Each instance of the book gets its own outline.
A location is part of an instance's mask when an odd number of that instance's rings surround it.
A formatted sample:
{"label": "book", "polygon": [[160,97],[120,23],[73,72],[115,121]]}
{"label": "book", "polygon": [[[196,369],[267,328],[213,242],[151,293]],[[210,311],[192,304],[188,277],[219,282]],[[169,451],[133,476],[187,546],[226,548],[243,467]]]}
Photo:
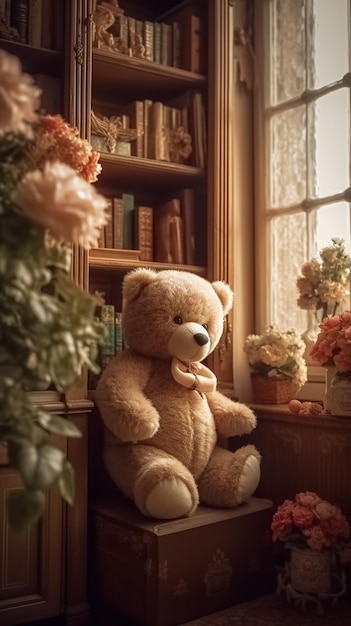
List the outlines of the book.
{"label": "book", "polygon": [[168,138],[166,134],[166,126],[164,116],[164,106],[162,102],[152,102],[150,114],[149,137],[149,141],[148,145],[149,149],[149,157],[157,160],[170,161],[169,152],[169,147]]}
{"label": "book", "polygon": [[122,320],[122,312],[116,310],[115,315],[115,355],[117,355],[123,351],[123,341]]}
{"label": "book", "polygon": [[19,37],[20,43],[28,43],[28,28],[29,8],[27,0],[11,0],[11,26],[17,30]]}
{"label": "book", "polygon": [[129,107],[128,107],[130,119],[130,124],[131,128],[135,128],[139,133],[138,137],[131,143],[131,151],[132,155],[143,159],[144,153],[144,106],[143,101],[137,100],[129,104]]}
{"label": "book", "polygon": [[154,29],[153,22],[146,20],[144,22],[144,38],[145,54],[145,58],[150,61],[153,61],[154,57]]}
{"label": "book", "polygon": [[153,208],[148,206],[137,206],[135,209],[135,228],[134,232],[135,236],[134,247],[140,250],[140,260],[149,261],[153,261]]}
{"label": "book", "polygon": [[106,218],[107,219],[106,223],[104,227],[105,235],[105,244],[106,248],[113,248],[113,218],[112,203],[112,199],[108,197],[107,201]]}
{"label": "book", "polygon": [[181,217],[177,215],[170,218],[169,223],[170,250],[171,252],[171,262],[174,264],[184,264],[183,241],[183,223]]}
{"label": "book", "polygon": [[158,22],[154,22],[154,53],[153,58],[154,62],[161,64],[161,24]]}
{"label": "book", "polygon": [[113,223],[113,248],[118,249],[123,249],[123,244],[124,240],[123,233],[123,220],[124,214],[123,203],[123,199],[120,197],[114,197],[112,201]]}
{"label": "book", "polygon": [[196,256],[196,238],[195,236],[196,232],[195,211],[195,192],[193,188],[185,188],[180,192],[179,197],[181,208],[181,214],[183,222],[184,250],[184,263],[188,265],[195,265],[197,261]]}
{"label": "book", "polygon": [[121,14],[116,16],[116,23],[118,35],[118,50],[126,55],[128,51],[129,34],[129,30],[128,17]]}
{"label": "book", "polygon": [[176,252],[173,247],[176,240],[176,234],[177,227],[173,226],[172,229],[172,242],[171,239],[171,220],[175,217],[181,217],[181,210],[179,198],[172,198],[156,209],[154,215],[154,237],[155,259],[157,262],[168,263],[174,263],[173,259]]}
{"label": "book", "polygon": [[100,312],[100,319],[104,326],[104,337],[102,342],[100,346],[101,360],[101,368],[104,369],[112,359],[115,355],[115,309],[114,305],[108,304],[102,304]]}
{"label": "book", "polygon": [[124,193],[122,194],[123,208],[123,248],[128,249],[133,249],[134,237],[134,194]]}
{"label": "book", "polygon": [[182,63],[181,56],[181,27],[179,21],[174,21],[172,24],[172,65],[175,67],[181,67]]}
{"label": "book", "polygon": [[204,42],[203,25],[200,16],[193,14],[185,16],[184,33],[184,68],[195,73],[202,73],[205,71],[204,64],[204,59],[203,40]]}
{"label": "book", "polygon": [[151,109],[153,102],[151,99],[145,99],[143,102],[143,108],[144,130],[143,139],[144,149],[143,153],[144,158],[150,158],[149,137],[149,129],[151,126],[150,117]]}
{"label": "book", "polygon": [[128,49],[133,50],[135,46],[136,41],[135,37],[136,33],[136,21],[134,17],[128,16],[127,21],[128,19]]}
{"label": "book", "polygon": [[161,64],[166,65],[172,65],[172,25],[167,23],[163,22],[161,24]]}
{"label": "book", "polygon": [[28,44],[39,48],[41,45],[42,18],[42,0],[29,0],[28,11]]}

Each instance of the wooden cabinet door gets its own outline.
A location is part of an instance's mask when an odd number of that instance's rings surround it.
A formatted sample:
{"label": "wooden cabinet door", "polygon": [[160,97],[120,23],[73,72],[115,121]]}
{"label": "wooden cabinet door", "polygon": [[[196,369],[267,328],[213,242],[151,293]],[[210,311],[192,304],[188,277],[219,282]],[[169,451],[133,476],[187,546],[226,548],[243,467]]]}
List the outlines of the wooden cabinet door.
{"label": "wooden cabinet door", "polygon": [[64,559],[63,536],[64,503],[58,492],[53,489],[48,493],[45,513],[38,523],[20,533],[15,532],[9,525],[7,513],[7,500],[10,493],[22,487],[21,476],[4,461],[0,467],[0,626],[8,626],[60,615],[63,611],[63,589],[62,584]]}

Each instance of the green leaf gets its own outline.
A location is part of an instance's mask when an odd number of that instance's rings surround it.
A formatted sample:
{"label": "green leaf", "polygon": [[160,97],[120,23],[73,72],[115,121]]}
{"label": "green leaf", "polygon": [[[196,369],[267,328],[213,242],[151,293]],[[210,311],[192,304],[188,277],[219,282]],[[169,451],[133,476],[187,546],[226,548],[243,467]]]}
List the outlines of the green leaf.
{"label": "green leaf", "polygon": [[45,429],[52,433],[54,433],[68,437],[74,437],[78,438],[82,436],[81,432],[73,423],[66,419],[62,418],[58,416],[47,414],[49,413],[40,412],[38,415],[38,423]]}
{"label": "green leaf", "polygon": [[11,492],[7,499],[8,509],[8,516],[10,525],[15,531],[20,532],[26,529],[30,525],[34,524],[40,517],[43,513],[45,505],[45,496],[43,492],[38,490],[32,491],[20,490]]}
{"label": "green leaf", "polygon": [[64,461],[64,455],[62,451],[46,443],[37,448],[29,442],[25,442],[22,446],[17,457],[18,468],[21,473],[26,484],[29,488],[36,489],[43,489],[53,484],[61,473],[63,469]]}
{"label": "green leaf", "polygon": [[61,496],[71,505],[73,504],[75,495],[75,491],[74,470],[71,464],[65,459],[63,470],[58,480],[58,486]]}

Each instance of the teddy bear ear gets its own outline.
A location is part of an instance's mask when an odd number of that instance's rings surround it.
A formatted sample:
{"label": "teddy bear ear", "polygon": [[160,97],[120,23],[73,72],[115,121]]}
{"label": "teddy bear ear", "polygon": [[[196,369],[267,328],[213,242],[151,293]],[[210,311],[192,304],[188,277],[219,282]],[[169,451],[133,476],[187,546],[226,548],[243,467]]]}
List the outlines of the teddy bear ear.
{"label": "teddy bear ear", "polygon": [[222,281],[216,281],[211,283],[212,287],[216,293],[220,300],[222,304],[224,315],[226,315],[231,309],[233,305],[233,300],[234,294],[232,290],[228,284]]}
{"label": "teddy bear ear", "polygon": [[156,279],[157,275],[156,271],[145,268],[138,268],[131,271],[126,274],[123,281],[122,291],[123,293],[123,300],[128,302],[132,301],[137,298],[143,289],[150,284]]}

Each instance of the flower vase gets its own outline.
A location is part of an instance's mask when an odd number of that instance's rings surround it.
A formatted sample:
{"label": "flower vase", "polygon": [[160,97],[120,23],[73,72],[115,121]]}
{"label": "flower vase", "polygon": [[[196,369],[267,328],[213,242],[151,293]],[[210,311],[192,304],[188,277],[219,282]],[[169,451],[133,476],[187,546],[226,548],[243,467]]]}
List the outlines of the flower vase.
{"label": "flower vase", "polygon": [[304,593],[326,594],[330,593],[332,574],[331,572],[332,566],[331,552],[327,550],[323,551],[317,551],[306,548],[291,548],[290,557],[290,571],[291,585],[294,590]]}
{"label": "flower vase", "polygon": [[332,382],[334,377],[336,373],[336,366],[325,367],[325,386],[323,402],[324,411],[328,413],[332,413]]}
{"label": "flower vase", "polygon": [[331,382],[331,411],[332,415],[341,416],[351,416],[351,372],[346,372],[342,374],[336,373]]}
{"label": "flower vase", "polygon": [[316,312],[311,310],[312,311],[307,311],[307,326],[306,330],[302,333],[301,337],[305,344],[304,358],[307,365],[316,365],[316,362],[311,358],[310,353],[312,348],[316,341],[319,330],[319,321],[317,318]]}

